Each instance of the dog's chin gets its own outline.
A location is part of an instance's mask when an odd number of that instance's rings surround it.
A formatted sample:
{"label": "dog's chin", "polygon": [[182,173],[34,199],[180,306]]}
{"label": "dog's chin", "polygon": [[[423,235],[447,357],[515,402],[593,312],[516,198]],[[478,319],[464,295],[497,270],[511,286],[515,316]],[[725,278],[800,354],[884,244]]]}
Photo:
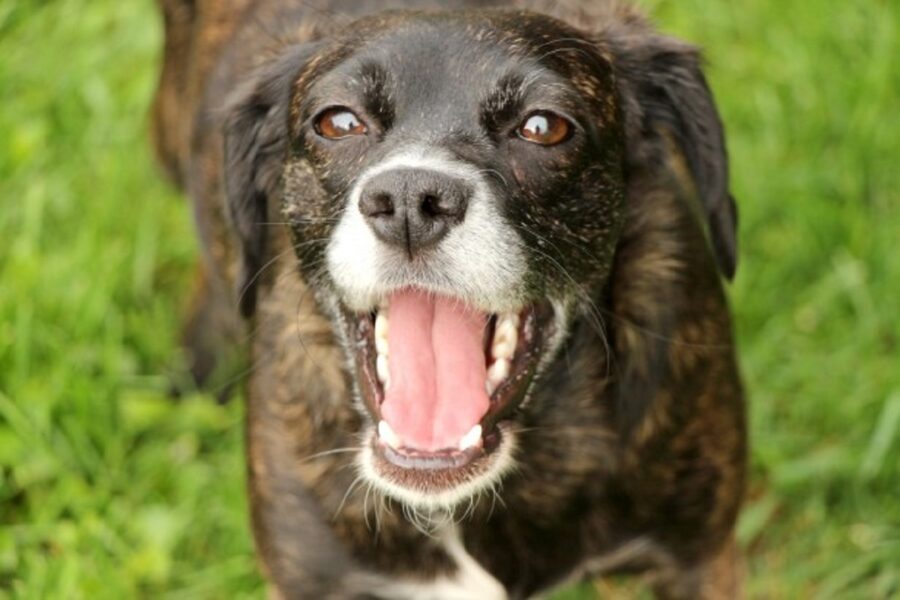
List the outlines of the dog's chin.
{"label": "dog's chin", "polygon": [[[467,307],[458,299],[443,297],[436,300],[433,294],[424,291],[406,290],[389,296],[376,308],[360,312],[338,303],[353,374],[365,414],[372,422],[364,431],[357,464],[361,474],[375,489],[416,510],[451,511],[461,503],[494,490],[514,464],[517,427],[515,417],[528,398],[535,377],[549,348],[554,346],[560,326],[554,306],[545,301],[525,305],[517,311],[492,314]],[[430,303],[421,312],[434,318],[433,333],[421,334],[421,321],[413,328],[403,322],[420,309],[408,303]],[[464,313],[466,320],[459,327],[480,334],[478,344],[463,340],[465,332],[454,331],[452,315],[449,328],[440,313]],[[430,351],[433,355],[421,363],[421,373],[405,378],[402,370],[404,363]],[[479,355],[448,359],[439,355],[446,351],[449,355],[467,350]],[[473,389],[471,374],[484,376],[481,390]],[[426,318],[424,330],[433,326]],[[425,379],[432,387],[417,384]],[[425,345],[424,351],[410,346]],[[435,373],[427,372],[433,362]],[[400,341],[409,343],[404,351]],[[469,383],[456,382],[451,376]]]}
{"label": "dog's chin", "polygon": [[498,490],[504,475],[514,467],[515,436],[513,422],[500,421],[482,451],[459,453],[456,457],[440,456],[429,465],[430,459],[420,455],[411,460],[406,452],[399,452],[383,444],[378,438],[377,430],[373,426],[365,436],[365,441],[357,458],[357,467],[360,473],[375,489],[401,503],[425,515],[450,514],[460,505],[480,496],[489,497]]}

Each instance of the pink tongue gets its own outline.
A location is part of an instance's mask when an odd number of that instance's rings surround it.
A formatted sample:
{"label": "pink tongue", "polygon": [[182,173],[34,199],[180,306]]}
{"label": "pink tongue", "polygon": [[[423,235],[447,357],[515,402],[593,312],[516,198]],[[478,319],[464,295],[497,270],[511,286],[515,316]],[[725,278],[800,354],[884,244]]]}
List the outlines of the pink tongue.
{"label": "pink tongue", "polygon": [[486,371],[483,340],[487,319],[485,314],[463,305],[460,301],[411,290],[391,294],[388,312],[389,323],[388,332],[390,381],[381,410],[382,415],[406,447],[429,451],[458,447],[460,439],[478,423],[490,407],[485,387]]}

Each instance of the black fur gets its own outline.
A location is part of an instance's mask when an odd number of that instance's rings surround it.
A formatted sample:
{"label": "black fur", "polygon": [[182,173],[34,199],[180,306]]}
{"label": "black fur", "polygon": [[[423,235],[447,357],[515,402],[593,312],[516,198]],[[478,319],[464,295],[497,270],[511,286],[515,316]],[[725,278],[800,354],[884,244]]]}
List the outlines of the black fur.
{"label": "black fur", "polygon": [[315,43],[291,46],[276,60],[267,64],[251,77],[249,83],[234,93],[225,108],[226,118],[223,130],[225,159],[224,174],[226,201],[233,228],[238,239],[241,256],[240,270],[237,280],[239,310],[244,317],[250,317],[255,310],[258,280],[266,258],[268,211],[269,201],[275,194],[286,149],[288,109],[291,87],[294,77],[316,48]]}
{"label": "black fur", "polygon": [[737,208],[728,188],[728,158],[721,121],[705,77],[702,73],[699,54],[695,47],[668,37],[628,30],[628,35],[609,36],[617,74],[627,96],[629,155],[635,168],[646,168],[649,163],[662,164],[667,150],[659,136],[661,129],[673,136],[689,167],[702,204],[719,267],[728,278],[733,278],[737,264]]}

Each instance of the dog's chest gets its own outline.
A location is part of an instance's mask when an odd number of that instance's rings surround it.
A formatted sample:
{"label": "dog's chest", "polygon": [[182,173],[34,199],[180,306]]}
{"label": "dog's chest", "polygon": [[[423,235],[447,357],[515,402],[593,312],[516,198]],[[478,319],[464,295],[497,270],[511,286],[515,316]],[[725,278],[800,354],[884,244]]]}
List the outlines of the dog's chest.
{"label": "dog's chest", "polygon": [[455,572],[437,577],[429,581],[417,581],[413,579],[384,579],[383,587],[378,591],[386,597],[413,600],[507,600],[508,596],[503,585],[478,563],[466,550],[461,541],[458,530],[454,527],[449,527],[440,532],[439,538],[444,549],[456,566]]}

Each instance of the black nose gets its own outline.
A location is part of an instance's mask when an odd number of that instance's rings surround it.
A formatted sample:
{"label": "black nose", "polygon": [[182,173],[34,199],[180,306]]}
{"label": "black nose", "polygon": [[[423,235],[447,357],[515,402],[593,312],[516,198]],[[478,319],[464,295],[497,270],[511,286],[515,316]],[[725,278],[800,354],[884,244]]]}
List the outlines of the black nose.
{"label": "black nose", "polygon": [[377,237],[386,243],[404,248],[410,257],[440,241],[455,225],[463,221],[471,194],[471,188],[463,181],[436,171],[417,169],[394,169],[374,176],[366,184],[361,194],[359,208]]}

